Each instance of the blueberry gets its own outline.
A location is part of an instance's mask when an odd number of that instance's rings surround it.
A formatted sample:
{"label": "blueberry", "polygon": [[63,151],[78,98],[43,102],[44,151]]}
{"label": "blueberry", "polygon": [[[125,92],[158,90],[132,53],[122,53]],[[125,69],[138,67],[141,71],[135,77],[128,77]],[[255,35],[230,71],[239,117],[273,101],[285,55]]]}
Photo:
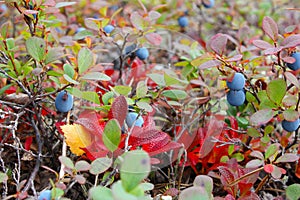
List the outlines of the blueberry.
{"label": "blueberry", "polygon": [[178,23],[180,27],[184,27],[188,26],[188,22],[189,24],[188,19],[186,16],[182,16],[178,18]]}
{"label": "blueberry", "polygon": [[148,58],[149,54],[148,49],[144,47],[140,48],[136,51],[136,53],[137,57],[141,60],[146,60],[144,59]]}
{"label": "blueberry", "polygon": [[235,106],[239,106],[243,104],[245,100],[245,94],[243,90],[230,90],[228,94],[227,95],[227,100],[230,105]]}
{"label": "blueberry", "polygon": [[58,111],[63,113],[67,112],[71,110],[73,106],[73,96],[68,93],[68,92],[64,90],[64,91],[59,92],[55,100],[55,106],[57,110]]}
{"label": "blueberry", "polygon": [[51,190],[45,190],[41,192],[38,198],[38,200],[51,200]]}
{"label": "blueberry", "polygon": [[227,87],[232,90],[242,90],[244,88],[245,84],[245,78],[243,74],[239,73],[235,73],[234,77],[231,82],[227,80]]}
{"label": "blueberry", "polygon": [[130,128],[134,125],[135,126],[143,127],[142,126],[144,122],[143,118],[140,115],[138,118],[138,114],[134,112],[129,112],[127,115],[125,120],[128,127]]}
{"label": "blueberry", "polygon": [[289,132],[293,132],[293,131],[297,130],[297,129],[299,126],[300,122],[299,117],[298,119],[294,121],[290,121],[284,120],[282,121],[282,125],[283,129]]}
{"label": "blueberry", "polygon": [[110,33],[114,30],[114,26],[110,25],[106,25],[103,29],[105,33],[109,34]]}
{"label": "blueberry", "polygon": [[292,53],[290,56],[294,58],[295,58],[296,61],[293,63],[287,63],[287,66],[291,69],[295,71],[299,69],[300,67],[300,52],[294,52],[296,53]]}
{"label": "blueberry", "polygon": [[215,3],[214,0],[209,0],[209,3],[208,0],[204,0],[203,2],[202,0],[202,5],[206,8],[212,8],[213,7]]}

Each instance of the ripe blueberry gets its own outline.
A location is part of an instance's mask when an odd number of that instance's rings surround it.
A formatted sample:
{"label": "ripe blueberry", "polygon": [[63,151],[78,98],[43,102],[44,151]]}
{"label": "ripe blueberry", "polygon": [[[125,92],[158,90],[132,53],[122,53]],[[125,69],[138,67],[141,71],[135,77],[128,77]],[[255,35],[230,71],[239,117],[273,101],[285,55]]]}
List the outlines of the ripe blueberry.
{"label": "ripe blueberry", "polygon": [[289,132],[292,132],[296,130],[299,126],[300,122],[299,117],[298,119],[294,121],[290,121],[284,120],[282,121],[282,125],[283,129]]}
{"label": "ripe blueberry", "polygon": [[245,100],[245,94],[243,90],[230,90],[227,95],[227,100],[230,105],[235,106],[239,106],[243,104]]}
{"label": "ripe blueberry", "polygon": [[67,112],[71,110],[73,106],[73,96],[68,93],[68,92],[64,90],[64,91],[59,92],[57,96],[56,97],[55,102],[55,106],[57,110],[58,111],[63,113]]}
{"label": "ripe blueberry", "polygon": [[245,84],[245,76],[244,78],[243,74],[239,73],[236,73],[235,72],[234,77],[231,82],[227,80],[227,87],[232,90],[242,90],[244,88]]}
{"label": "ripe blueberry", "polygon": [[214,0],[203,0],[202,3],[202,5],[206,8],[212,8],[213,7],[215,3]]}
{"label": "ripe blueberry", "polygon": [[110,33],[114,30],[114,26],[110,25],[106,25],[103,29],[105,33],[109,34]]}
{"label": "ripe blueberry", "polygon": [[300,52],[294,52],[296,53],[292,53],[290,56],[294,58],[295,58],[295,62],[293,63],[287,63],[287,66],[291,69],[295,71],[299,69],[300,67]]}
{"label": "ripe blueberry", "polygon": [[38,198],[38,200],[51,200],[51,190],[45,190],[41,192]]}
{"label": "ripe blueberry", "polygon": [[143,127],[142,126],[144,122],[143,118],[140,115],[138,118],[138,114],[134,112],[129,112],[127,115],[125,120],[128,127],[130,128],[134,125],[135,126]]}
{"label": "ripe blueberry", "polygon": [[189,24],[188,19],[186,16],[182,16],[178,18],[178,23],[180,27],[184,27],[188,26],[188,22]]}
{"label": "ripe blueberry", "polygon": [[136,51],[136,53],[137,57],[141,60],[145,60],[149,55],[148,49],[144,47],[140,48]]}

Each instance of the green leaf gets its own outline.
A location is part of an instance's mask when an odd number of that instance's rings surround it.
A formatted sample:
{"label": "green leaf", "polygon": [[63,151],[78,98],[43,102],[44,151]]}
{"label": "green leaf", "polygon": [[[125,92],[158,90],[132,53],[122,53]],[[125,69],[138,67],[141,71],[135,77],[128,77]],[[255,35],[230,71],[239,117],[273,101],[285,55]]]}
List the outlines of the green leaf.
{"label": "green leaf", "polygon": [[201,187],[205,188],[206,192],[209,194],[211,194],[213,190],[213,179],[210,177],[206,175],[198,175],[194,180],[193,185],[197,187]]}
{"label": "green leaf", "polygon": [[153,80],[157,85],[162,86],[166,86],[166,84],[164,79],[164,75],[162,74],[157,74],[153,73],[155,74],[147,74],[147,76]]}
{"label": "green leaf", "polygon": [[78,2],[60,2],[56,4],[55,7],[58,8],[69,6],[76,4]]}
{"label": "green leaf", "polygon": [[300,184],[295,183],[291,185],[289,185],[286,189],[286,195],[288,200],[298,200],[300,197]]}
{"label": "green leaf", "polygon": [[137,98],[141,98],[146,96],[148,91],[148,88],[145,82],[146,81],[139,81],[137,85],[136,92]]}
{"label": "green leaf", "polygon": [[76,171],[80,172],[81,171],[88,171],[91,167],[91,166],[88,162],[84,160],[79,160],[81,161],[77,161],[75,164],[75,167]]}
{"label": "green leaf", "polygon": [[239,162],[243,161],[244,159],[244,155],[241,153],[236,153],[234,154],[230,157],[234,158]]}
{"label": "green leaf", "polygon": [[105,126],[102,138],[105,146],[112,152],[116,150],[117,149],[121,139],[121,129],[119,124],[117,120],[116,119],[112,119],[108,121],[108,122]]}
{"label": "green leaf", "polygon": [[274,155],[278,150],[278,148],[276,144],[271,144],[267,149],[265,153],[265,159],[267,159]]}
{"label": "green leaf", "polygon": [[91,168],[89,170],[91,174],[96,175],[100,174],[104,172],[111,167],[112,163],[112,159],[107,157],[101,157],[103,158],[98,158],[91,163]]}
{"label": "green leaf", "polygon": [[82,30],[84,31],[81,31],[75,34],[74,36],[74,40],[79,40],[84,39],[89,36],[93,36],[94,35],[91,31],[87,30]]}
{"label": "green leaf", "polygon": [[127,192],[123,186],[122,182],[120,181],[118,181],[112,185],[112,191],[114,199],[115,200],[138,200],[138,198],[131,194]]}
{"label": "green leaf", "polygon": [[152,112],[153,110],[152,106],[149,104],[149,103],[140,101],[136,103],[139,108],[142,109],[143,109],[147,112]]}
{"label": "green leaf", "polygon": [[139,185],[139,183],[149,175],[150,171],[150,158],[147,152],[146,152],[142,150],[135,150],[125,153],[125,154],[123,158],[123,162],[121,163],[120,172],[120,173],[122,184],[125,190],[129,192]]}
{"label": "green leaf", "polygon": [[70,77],[66,74],[63,75],[63,76],[65,80],[69,82],[70,83],[77,85],[80,83]]}
{"label": "green leaf", "polygon": [[68,64],[64,64],[63,67],[65,75],[66,74],[71,78],[73,78],[75,73],[74,67],[72,65]]}
{"label": "green leaf", "polygon": [[283,110],[283,115],[285,120],[290,121],[294,121],[298,119],[299,117],[299,112],[294,110],[289,109],[284,111]]}
{"label": "green leaf", "polygon": [[46,54],[45,60],[45,64],[48,64],[53,62],[59,59],[64,56],[63,49],[64,48],[58,47],[57,48],[53,48],[49,49],[47,53]]}
{"label": "green leaf", "polygon": [[171,76],[166,73],[164,73],[164,78],[166,85],[167,86],[176,85],[180,83],[180,81],[178,79]]}
{"label": "green leaf", "polygon": [[172,99],[175,100],[185,99],[187,97],[187,93],[185,91],[179,90],[175,90],[176,89],[172,90],[166,90],[161,93],[164,96]]}
{"label": "green leaf", "polygon": [[92,199],[93,200],[114,200],[111,189],[107,188],[108,187],[96,186],[98,187],[94,187],[90,189],[89,194],[91,195],[89,195]]}
{"label": "green leaf", "polygon": [[271,120],[272,119],[274,115],[274,111],[271,109],[266,108],[268,109],[263,109],[256,112],[250,117],[250,124],[252,124],[254,126],[259,126],[265,124]]}
{"label": "green leaf", "polygon": [[113,90],[119,94],[122,95],[126,96],[131,92],[132,88],[130,86],[118,85],[114,87]]}
{"label": "green leaf", "polygon": [[105,81],[110,81],[111,79],[112,78],[103,73],[97,72],[91,72],[86,74],[82,77],[81,77],[82,79],[87,80]]}
{"label": "green leaf", "polygon": [[46,50],[46,45],[45,41],[41,38],[36,37],[32,37],[26,40],[26,48],[28,52],[35,60],[39,62],[43,60],[45,56]]}
{"label": "green leaf", "polygon": [[98,94],[96,92],[88,91],[83,91],[82,94],[81,98],[97,104],[100,104],[100,102]]}
{"label": "green leaf", "polygon": [[270,100],[275,103],[275,104],[280,105],[286,92],[286,82],[282,79],[275,79],[277,80],[273,80],[268,84],[267,89],[267,94]]}
{"label": "green leaf", "polygon": [[104,104],[104,105],[108,105],[110,100],[110,99],[114,98],[114,94],[111,90],[110,92],[106,92],[103,96],[102,94],[102,100]]}
{"label": "green leaf", "polygon": [[6,90],[10,88],[13,84],[9,84],[7,85],[6,85],[1,88],[0,89],[0,95],[2,95]]}
{"label": "green leaf", "polygon": [[194,187],[194,186],[183,190],[180,194],[179,196],[179,200],[211,200],[211,194],[208,194],[204,188],[202,187]]}
{"label": "green leaf", "polygon": [[70,169],[74,169],[75,167],[73,162],[69,157],[63,156],[59,156],[59,161],[68,168]]}
{"label": "green leaf", "polygon": [[87,48],[81,48],[78,54],[78,60],[77,58],[78,64],[78,71],[79,75],[81,75],[90,68],[93,64],[94,63],[93,58],[93,53]]}

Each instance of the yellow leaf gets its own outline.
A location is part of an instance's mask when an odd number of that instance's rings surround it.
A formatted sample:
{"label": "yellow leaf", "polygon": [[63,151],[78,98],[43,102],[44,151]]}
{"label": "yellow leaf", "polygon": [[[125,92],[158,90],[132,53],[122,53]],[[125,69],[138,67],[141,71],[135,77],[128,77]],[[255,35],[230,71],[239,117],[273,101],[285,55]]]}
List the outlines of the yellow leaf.
{"label": "yellow leaf", "polygon": [[85,148],[91,144],[91,136],[85,128],[81,125],[77,124],[72,124],[74,125],[65,125],[61,126],[62,131],[64,132],[64,137],[65,135],[67,145],[70,147],[71,152],[79,156],[85,153],[84,152],[81,148]]}

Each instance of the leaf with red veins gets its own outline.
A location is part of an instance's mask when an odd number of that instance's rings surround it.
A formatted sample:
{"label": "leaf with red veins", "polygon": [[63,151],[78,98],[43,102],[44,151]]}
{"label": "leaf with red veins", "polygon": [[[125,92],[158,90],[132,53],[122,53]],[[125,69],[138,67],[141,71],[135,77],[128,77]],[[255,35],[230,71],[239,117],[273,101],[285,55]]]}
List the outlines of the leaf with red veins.
{"label": "leaf with red veins", "polygon": [[232,196],[236,196],[238,189],[238,185],[234,185],[230,187],[229,184],[230,184],[237,178],[232,170],[227,167],[223,166],[222,166],[218,167],[218,168],[221,175],[220,179],[222,184],[223,184],[224,188],[228,193],[234,195]]}

